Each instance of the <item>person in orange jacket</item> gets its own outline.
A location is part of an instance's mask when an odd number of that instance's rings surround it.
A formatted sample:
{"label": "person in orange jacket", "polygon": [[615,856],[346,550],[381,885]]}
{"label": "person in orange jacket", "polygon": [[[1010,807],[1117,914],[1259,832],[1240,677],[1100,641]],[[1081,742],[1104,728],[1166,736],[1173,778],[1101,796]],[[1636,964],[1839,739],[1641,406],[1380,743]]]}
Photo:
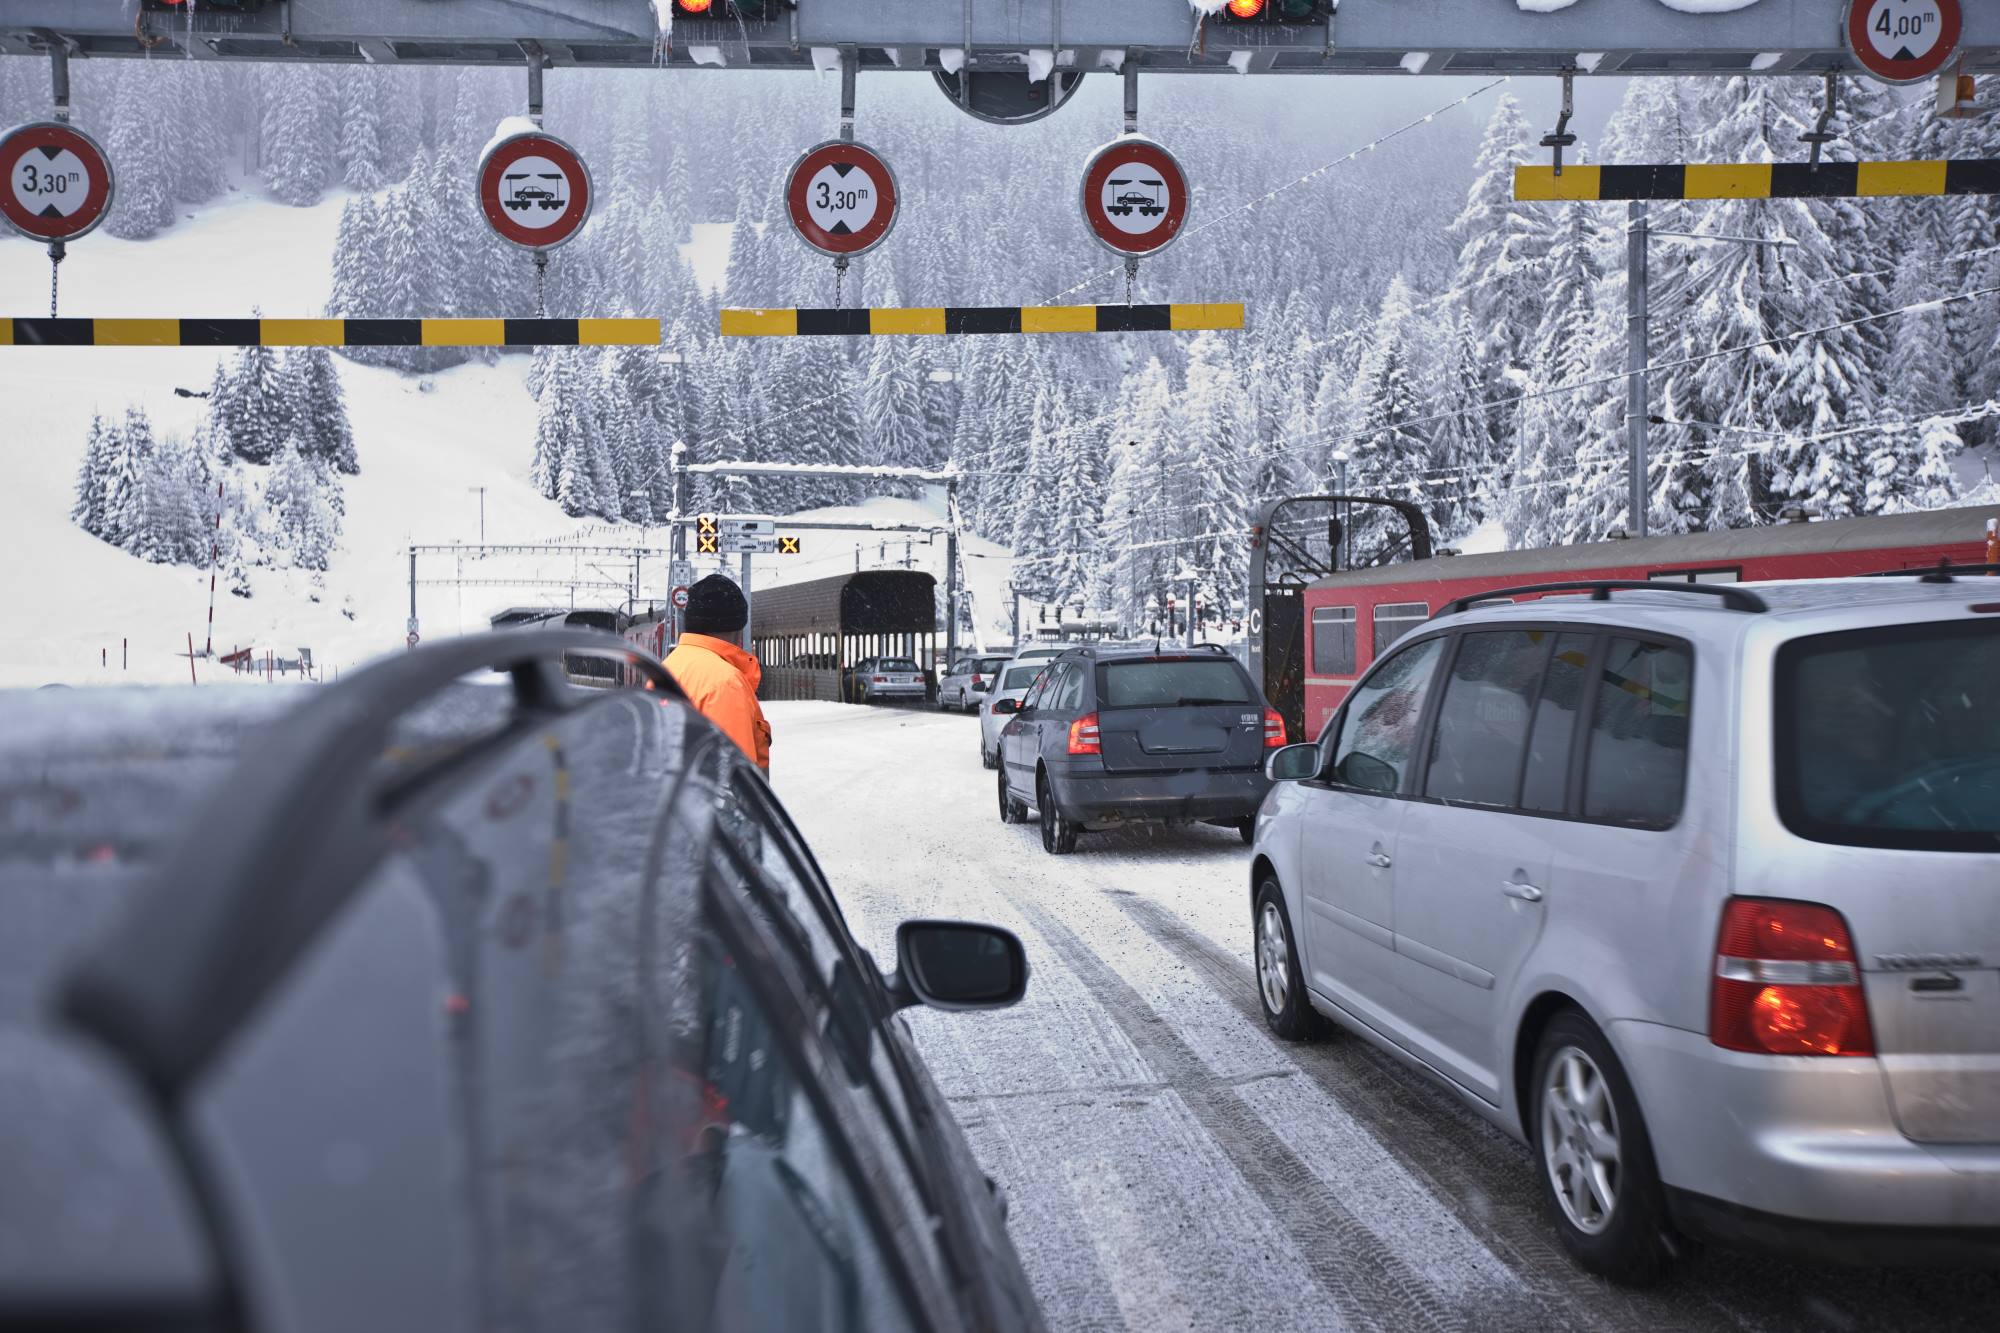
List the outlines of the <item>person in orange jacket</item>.
{"label": "person in orange jacket", "polygon": [[756,698],[762,670],[755,656],[741,647],[740,638],[748,619],[748,603],[735,582],[718,573],[700,580],[689,589],[689,603],[683,614],[683,631],[664,664],[694,705],[768,775],[772,731]]}

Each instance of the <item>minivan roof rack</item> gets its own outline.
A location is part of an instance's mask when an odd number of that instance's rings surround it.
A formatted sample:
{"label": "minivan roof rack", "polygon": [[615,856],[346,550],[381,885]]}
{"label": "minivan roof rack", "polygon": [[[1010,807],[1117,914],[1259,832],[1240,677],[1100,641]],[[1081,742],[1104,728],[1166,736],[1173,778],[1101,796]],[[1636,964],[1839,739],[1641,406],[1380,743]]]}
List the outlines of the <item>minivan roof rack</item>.
{"label": "minivan roof rack", "polygon": [[1936,566],[1876,571],[1859,577],[1885,578],[1896,577],[1915,577],[1924,582],[1937,583],[1953,583],[1958,575],[2000,575],[2000,564],[1956,564],[1944,558]]}
{"label": "minivan roof rack", "polygon": [[1587,580],[1526,585],[1495,589],[1462,597],[1448,603],[1437,612],[1437,616],[1455,614],[1483,602],[1525,595],[1558,592],[1590,592],[1592,601],[1608,601],[1612,591],[1650,591],[1694,594],[1720,598],[1725,608],[1750,613],[1764,613],[1769,605],[1758,595],[1740,587],[1726,584],[1701,584],[1644,580]]}

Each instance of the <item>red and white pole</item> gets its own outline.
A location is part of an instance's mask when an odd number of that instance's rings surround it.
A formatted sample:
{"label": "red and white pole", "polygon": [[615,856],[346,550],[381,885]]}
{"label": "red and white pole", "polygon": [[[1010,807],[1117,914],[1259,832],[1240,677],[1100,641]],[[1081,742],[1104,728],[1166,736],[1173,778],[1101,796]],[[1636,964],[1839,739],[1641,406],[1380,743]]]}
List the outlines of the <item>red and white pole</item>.
{"label": "red and white pole", "polygon": [[195,656],[192,644],[191,630],[187,636],[188,653],[190,668],[191,685],[198,685],[195,672]]}

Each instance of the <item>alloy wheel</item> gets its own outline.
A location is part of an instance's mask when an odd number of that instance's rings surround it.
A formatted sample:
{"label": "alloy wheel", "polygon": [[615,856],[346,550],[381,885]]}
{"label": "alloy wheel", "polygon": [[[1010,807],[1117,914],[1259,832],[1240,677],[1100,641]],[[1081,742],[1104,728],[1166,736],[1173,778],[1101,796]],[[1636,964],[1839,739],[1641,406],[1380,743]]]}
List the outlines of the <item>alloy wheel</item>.
{"label": "alloy wheel", "polygon": [[1557,1199],[1569,1222],[1587,1235],[1600,1235],[1610,1224],[1617,1208],[1621,1176],[1621,1144],[1610,1089],[1601,1070],[1586,1052],[1573,1045],[1562,1047],[1548,1063],[1541,1097],[1540,1138],[1544,1162]]}
{"label": "alloy wheel", "polygon": [[1257,971],[1261,994],[1267,1012],[1274,1015],[1283,1014],[1289,995],[1290,962],[1284,924],[1275,902],[1266,901],[1260,911],[1257,938]]}

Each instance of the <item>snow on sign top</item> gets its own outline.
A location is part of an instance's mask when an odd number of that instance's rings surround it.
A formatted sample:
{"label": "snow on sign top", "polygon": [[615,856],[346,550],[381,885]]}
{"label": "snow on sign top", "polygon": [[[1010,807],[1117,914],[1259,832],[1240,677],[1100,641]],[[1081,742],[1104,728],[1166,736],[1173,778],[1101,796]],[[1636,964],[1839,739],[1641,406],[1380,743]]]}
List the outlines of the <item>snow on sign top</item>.
{"label": "snow on sign top", "polygon": [[480,209],[496,233],[512,244],[538,250],[556,247],[575,237],[587,219],[594,200],[590,176],[579,154],[564,141],[536,130],[508,135],[490,144],[481,158],[477,176]]}
{"label": "snow on sign top", "polygon": [[1085,219],[1096,239],[1115,252],[1129,256],[1149,255],[1162,250],[1178,236],[1188,212],[1190,194],[1185,175],[1175,157],[1158,143],[1137,135],[1126,135],[1097,149],[1086,164],[1080,200]]}
{"label": "snow on sign top", "polygon": [[107,215],[115,192],[115,178],[107,157],[91,137],[67,124],[53,121],[24,124],[0,137],[0,215],[21,234],[42,241],[68,241],[91,231]]}
{"label": "snow on sign top", "polygon": [[1912,83],[1928,79],[1944,69],[1956,54],[1963,27],[1962,0],[1850,0],[1845,30],[1847,42],[1857,61],[1879,80],[1890,83]]}
{"label": "snow on sign top", "polygon": [[808,246],[835,257],[856,256],[879,245],[893,227],[900,202],[894,174],[882,156],[862,145],[846,141],[830,141],[811,147],[796,160],[789,174],[785,194],[788,214],[796,231]]}

